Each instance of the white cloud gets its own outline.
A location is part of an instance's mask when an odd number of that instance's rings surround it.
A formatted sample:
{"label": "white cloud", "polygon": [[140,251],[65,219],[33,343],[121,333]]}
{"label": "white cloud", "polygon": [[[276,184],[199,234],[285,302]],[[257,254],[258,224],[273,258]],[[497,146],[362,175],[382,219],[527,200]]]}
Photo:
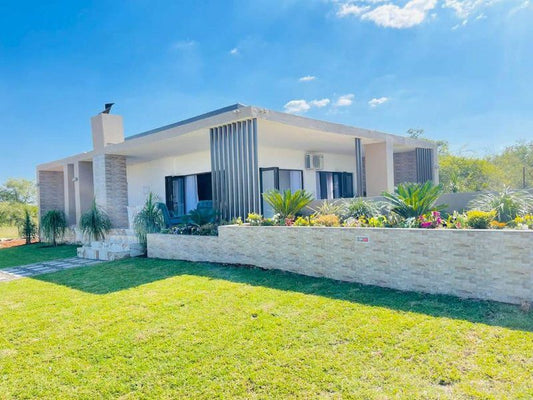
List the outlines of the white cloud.
{"label": "white cloud", "polygon": [[467,19],[472,13],[481,8],[489,6],[493,4],[499,0],[444,0],[443,8],[450,8],[455,11],[457,17],[463,20]]}
{"label": "white cloud", "polygon": [[315,107],[320,108],[327,106],[329,103],[330,105],[330,99],[326,98],[318,100],[313,100],[309,102],[310,105]]}
{"label": "white cloud", "polygon": [[511,9],[508,14],[509,17],[515,14],[521,10],[530,7],[531,3],[530,0],[524,0],[517,6]]}
{"label": "white cloud", "polygon": [[374,108],[388,101],[390,99],[387,97],[381,97],[379,98],[375,98],[371,99],[368,103],[370,107]]}
{"label": "white cloud", "polygon": [[302,113],[309,111],[312,107],[321,108],[327,106],[331,101],[327,98],[323,98],[325,99],[307,101],[302,99],[296,100],[292,100],[288,102],[284,105],[285,112],[293,114]]}
{"label": "white cloud", "polygon": [[316,79],[316,76],[307,75],[307,76],[300,77],[299,80],[301,82],[307,82],[312,81]]}
{"label": "white cloud", "polygon": [[409,28],[421,24],[425,19],[429,11],[435,8],[438,0],[411,0],[402,7],[392,4],[387,4],[379,6],[368,12],[362,14],[361,19],[373,21],[376,25],[380,26],[400,29],[403,28]]}
{"label": "white cloud", "polygon": [[197,42],[196,41],[187,39],[188,40],[182,40],[175,42],[172,46],[174,49],[179,50],[184,50],[189,49],[195,46],[196,46]]}
{"label": "white cloud", "polygon": [[239,54],[239,50],[238,48],[234,48],[230,50],[229,54],[232,55],[237,55]]}
{"label": "white cloud", "polygon": [[346,94],[348,95],[343,95],[339,97],[335,103],[335,106],[338,107],[350,106],[353,102],[354,96],[354,94]]}
{"label": "white cloud", "polygon": [[346,4],[341,4],[337,12],[337,16],[342,17],[353,15],[359,16],[360,15],[364,12],[369,10],[371,6],[360,6],[350,3],[344,3]]}

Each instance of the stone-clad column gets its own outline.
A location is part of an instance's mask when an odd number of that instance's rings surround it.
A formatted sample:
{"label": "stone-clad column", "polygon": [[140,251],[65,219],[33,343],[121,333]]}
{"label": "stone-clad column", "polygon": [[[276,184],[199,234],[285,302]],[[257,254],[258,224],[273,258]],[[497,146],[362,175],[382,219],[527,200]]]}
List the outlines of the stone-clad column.
{"label": "stone-clad column", "polygon": [[113,228],[128,228],[128,215],[127,211],[128,201],[127,173],[125,156],[119,155],[102,154],[94,157],[93,162],[94,195],[97,203],[105,209],[110,217]]}

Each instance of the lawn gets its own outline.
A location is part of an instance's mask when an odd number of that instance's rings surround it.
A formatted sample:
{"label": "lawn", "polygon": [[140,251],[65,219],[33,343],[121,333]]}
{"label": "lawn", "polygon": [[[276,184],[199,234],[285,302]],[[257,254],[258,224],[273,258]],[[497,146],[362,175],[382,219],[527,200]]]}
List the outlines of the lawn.
{"label": "lawn", "polygon": [[60,245],[55,247],[42,243],[35,243],[35,244],[19,246],[10,248],[0,249],[0,269],[8,267],[34,263],[41,261],[44,261],[63,258],[76,257],[76,245]]}
{"label": "lawn", "polygon": [[533,315],[513,306],[487,302],[465,301],[450,297],[417,294],[301,276],[282,272],[198,263],[144,259],[133,259],[81,268],[0,284],[1,333],[0,360],[0,398],[286,398],[425,398],[533,398]]}

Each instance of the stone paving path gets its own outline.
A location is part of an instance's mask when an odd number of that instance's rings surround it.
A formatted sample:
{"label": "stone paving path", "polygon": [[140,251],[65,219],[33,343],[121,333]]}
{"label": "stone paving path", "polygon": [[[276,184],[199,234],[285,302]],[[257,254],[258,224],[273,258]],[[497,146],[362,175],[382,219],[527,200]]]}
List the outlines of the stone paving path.
{"label": "stone paving path", "polygon": [[60,260],[45,261],[37,263],[0,269],[0,282],[10,281],[24,277],[29,277],[42,274],[60,271],[72,268],[94,265],[103,262],[98,260],[85,259],[74,257],[75,258],[59,259]]}

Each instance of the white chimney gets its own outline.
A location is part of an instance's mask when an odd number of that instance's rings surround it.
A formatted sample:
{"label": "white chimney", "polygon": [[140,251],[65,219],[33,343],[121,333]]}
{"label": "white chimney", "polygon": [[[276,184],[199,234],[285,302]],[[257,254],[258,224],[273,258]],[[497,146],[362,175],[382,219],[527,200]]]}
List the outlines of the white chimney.
{"label": "white chimney", "polygon": [[91,124],[94,150],[103,150],[104,147],[110,144],[115,144],[124,142],[123,117],[119,115],[101,113],[91,118]]}

